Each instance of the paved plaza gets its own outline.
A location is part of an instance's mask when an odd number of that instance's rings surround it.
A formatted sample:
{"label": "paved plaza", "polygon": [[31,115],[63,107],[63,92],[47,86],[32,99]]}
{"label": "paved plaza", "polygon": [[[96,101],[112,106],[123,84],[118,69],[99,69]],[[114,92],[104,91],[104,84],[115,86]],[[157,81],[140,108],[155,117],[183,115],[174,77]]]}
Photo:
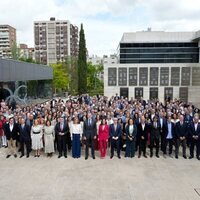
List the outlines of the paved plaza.
{"label": "paved plaza", "polygon": [[104,160],[99,158],[99,153],[96,151],[96,159],[89,158],[86,162],[83,156],[79,159],[73,159],[69,154],[67,159],[65,158],[58,159],[56,155],[51,158],[47,158],[44,154],[39,158],[30,157],[16,158],[12,157],[6,160],[5,148],[0,148],[0,170],[1,174],[0,189],[0,199],[4,200],[77,200],[87,199],[88,200],[113,200],[111,199],[135,200],[199,200],[200,197],[195,190],[200,188],[200,162],[196,159],[186,160],[181,157],[177,160],[174,158],[167,157],[166,159],[161,156],[159,160],[157,157],[149,158],[143,158],[139,159],[136,157],[132,159],[123,157],[120,161],[116,156],[111,160],[108,155]]}

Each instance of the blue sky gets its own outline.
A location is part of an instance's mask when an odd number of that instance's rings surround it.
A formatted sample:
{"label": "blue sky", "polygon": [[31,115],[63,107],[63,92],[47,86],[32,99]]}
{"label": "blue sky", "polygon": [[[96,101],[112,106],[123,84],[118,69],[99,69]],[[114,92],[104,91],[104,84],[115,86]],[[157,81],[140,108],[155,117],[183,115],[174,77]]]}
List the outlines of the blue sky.
{"label": "blue sky", "polygon": [[107,54],[115,53],[120,40],[124,32],[139,31],[145,30],[150,26],[152,30],[167,31],[195,31],[200,29],[200,0],[130,0],[7,0],[5,1],[0,1],[0,24],[9,24],[13,26],[17,29],[17,37],[18,43],[26,43],[30,46],[34,46],[33,27],[33,22],[37,20],[47,20],[51,17],[56,17],[56,19],[67,20],[79,27],[82,22],[84,26],[87,46],[90,55],[97,55],[101,56]]}

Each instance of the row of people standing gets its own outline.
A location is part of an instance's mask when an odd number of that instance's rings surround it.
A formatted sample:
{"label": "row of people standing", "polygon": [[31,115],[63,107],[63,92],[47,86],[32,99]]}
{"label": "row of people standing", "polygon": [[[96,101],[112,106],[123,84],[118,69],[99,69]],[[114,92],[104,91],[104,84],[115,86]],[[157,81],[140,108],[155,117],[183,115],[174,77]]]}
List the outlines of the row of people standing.
{"label": "row of people standing", "polygon": [[130,118],[124,132],[116,117],[114,118],[112,124],[108,126],[106,118],[101,119],[101,123],[98,128],[96,121],[92,116],[91,113],[88,113],[87,119],[80,123],[78,117],[74,117],[74,122],[69,127],[69,125],[64,117],[60,117],[58,122],[55,126],[51,125],[51,121],[47,119],[45,126],[38,124],[38,120],[36,118],[32,127],[26,124],[24,119],[22,118],[19,125],[15,124],[13,118],[9,118],[9,122],[5,127],[5,131],[8,143],[8,158],[12,154],[17,158],[16,143],[17,135],[19,131],[20,141],[21,157],[24,157],[24,146],[26,146],[27,158],[29,156],[31,149],[35,151],[35,157],[39,157],[41,152],[40,151],[43,147],[48,156],[52,156],[55,151],[55,138],[57,138],[56,142],[58,151],[59,153],[58,158],[63,157],[61,156],[67,157],[67,138],[71,133],[72,143],[72,156],[75,158],[79,158],[81,154],[81,138],[83,138],[85,149],[85,159],[88,159],[89,149],[91,146],[91,154],[94,160],[95,158],[95,140],[98,139],[101,158],[105,158],[108,141],[110,142],[111,150],[110,158],[113,158],[115,149],[117,149],[117,155],[119,159],[123,134],[125,135],[125,140],[126,146],[125,157],[135,157],[135,152],[138,148],[138,157],[140,158],[142,154],[147,158],[146,150],[148,139],[150,140],[150,155],[152,158],[154,146],[156,149],[156,157],[159,157],[159,150],[161,149],[165,157],[167,150],[167,146],[169,146],[169,150],[168,152],[171,157],[172,153],[172,148],[175,144],[175,157],[178,159],[180,143],[183,148],[182,154],[185,159],[186,157],[186,148],[187,140],[190,140],[190,158],[194,158],[194,148],[196,145],[196,156],[199,160],[200,142],[200,131],[199,118],[196,114],[192,123],[186,123],[183,115],[180,115],[178,123],[173,123],[170,115],[167,120],[164,118],[155,116],[151,122],[146,121],[144,115],[140,118],[138,123],[134,120]]}

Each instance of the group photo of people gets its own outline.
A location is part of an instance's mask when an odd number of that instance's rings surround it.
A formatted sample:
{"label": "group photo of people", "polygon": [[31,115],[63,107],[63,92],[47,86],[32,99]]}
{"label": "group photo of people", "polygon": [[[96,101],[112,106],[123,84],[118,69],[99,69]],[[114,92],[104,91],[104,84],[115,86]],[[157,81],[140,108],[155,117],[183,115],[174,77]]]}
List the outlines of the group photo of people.
{"label": "group photo of people", "polygon": [[75,159],[82,157],[86,160],[91,156],[92,159],[98,158],[103,159],[107,157],[111,159],[115,156],[120,160],[122,156],[128,158],[140,157],[149,158],[156,157],[171,158],[196,159],[200,160],[200,132],[199,109],[190,103],[186,103],[179,100],[172,100],[168,99],[163,103],[157,99],[151,100],[121,98],[118,94],[110,98],[104,96],[98,95],[92,97],[87,94],[78,96],[70,96],[65,99],[58,98],[39,104],[33,104],[28,106],[12,105],[8,105],[3,99],[0,104],[0,147],[6,149],[6,158],[15,157],[15,158],[30,157],[50,157],[57,156],[58,158],[71,156]]}

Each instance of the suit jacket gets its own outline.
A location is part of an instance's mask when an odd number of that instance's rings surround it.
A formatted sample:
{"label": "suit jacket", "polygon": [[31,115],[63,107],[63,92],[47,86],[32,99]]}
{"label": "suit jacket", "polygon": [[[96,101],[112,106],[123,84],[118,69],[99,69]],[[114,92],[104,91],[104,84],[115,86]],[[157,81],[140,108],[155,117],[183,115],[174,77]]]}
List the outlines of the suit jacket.
{"label": "suit jacket", "polygon": [[20,141],[24,141],[23,140],[27,141],[31,140],[30,131],[30,126],[29,126],[25,124],[24,125],[23,129],[21,125],[19,125],[19,131]]}
{"label": "suit jacket", "polygon": [[160,123],[158,122],[156,122],[157,124],[156,128],[154,125],[154,122],[152,122],[151,125],[150,138],[153,139],[159,139],[160,135]]}
{"label": "suit jacket", "polygon": [[180,121],[176,123],[175,130],[176,128],[175,133],[175,139],[180,139],[178,138],[185,136],[183,137],[187,137],[188,130],[188,126],[186,122],[183,122],[182,126],[180,122]]}
{"label": "suit jacket", "polygon": [[109,137],[109,127],[106,123],[103,131],[103,125],[100,125],[99,128],[99,140],[107,140]]}
{"label": "suit jacket", "polygon": [[66,136],[70,134],[69,127],[67,122],[64,122],[62,131],[60,127],[60,122],[58,122],[55,127],[55,133],[58,137],[62,136],[61,137],[63,136],[59,135],[60,132],[65,134],[63,135]]}
{"label": "suit jacket", "polygon": [[137,128],[138,134],[138,138],[137,136],[138,140],[141,140],[142,135],[144,138],[144,140],[148,140],[148,135],[149,127],[147,123],[145,123],[145,127],[143,131],[142,126],[142,124],[140,124],[142,123],[138,124]]}
{"label": "suit jacket", "polygon": [[13,125],[13,129],[14,130],[10,131],[10,126],[8,122],[5,126],[5,133],[7,140],[14,139],[12,140],[16,140],[18,137],[18,126],[15,122]]}
{"label": "suit jacket", "polygon": [[87,119],[84,121],[83,126],[83,136],[87,138],[85,139],[89,139],[91,136],[92,138],[97,135],[97,131],[96,120],[95,120],[91,118],[91,123],[89,126],[89,120]]}
{"label": "suit jacket", "polygon": [[121,125],[119,124],[117,124],[117,126],[116,131],[113,123],[112,125],[111,123],[110,128],[110,135],[111,139],[113,137],[120,137],[122,133]]}
{"label": "suit jacket", "polygon": [[127,125],[126,128],[126,139],[130,140],[130,138],[133,138],[135,142],[137,134],[137,127],[134,123],[133,128],[133,132],[131,135],[129,128],[131,126]]}
{"label": "suit jacket", "polygon": [[200,139],[200,123],[198,123],[197,129],[195,132],[195,127],[194,122],[192,122],[189,129],[190,131],[191,138],[193,136],[198,136],[198,139]]}

